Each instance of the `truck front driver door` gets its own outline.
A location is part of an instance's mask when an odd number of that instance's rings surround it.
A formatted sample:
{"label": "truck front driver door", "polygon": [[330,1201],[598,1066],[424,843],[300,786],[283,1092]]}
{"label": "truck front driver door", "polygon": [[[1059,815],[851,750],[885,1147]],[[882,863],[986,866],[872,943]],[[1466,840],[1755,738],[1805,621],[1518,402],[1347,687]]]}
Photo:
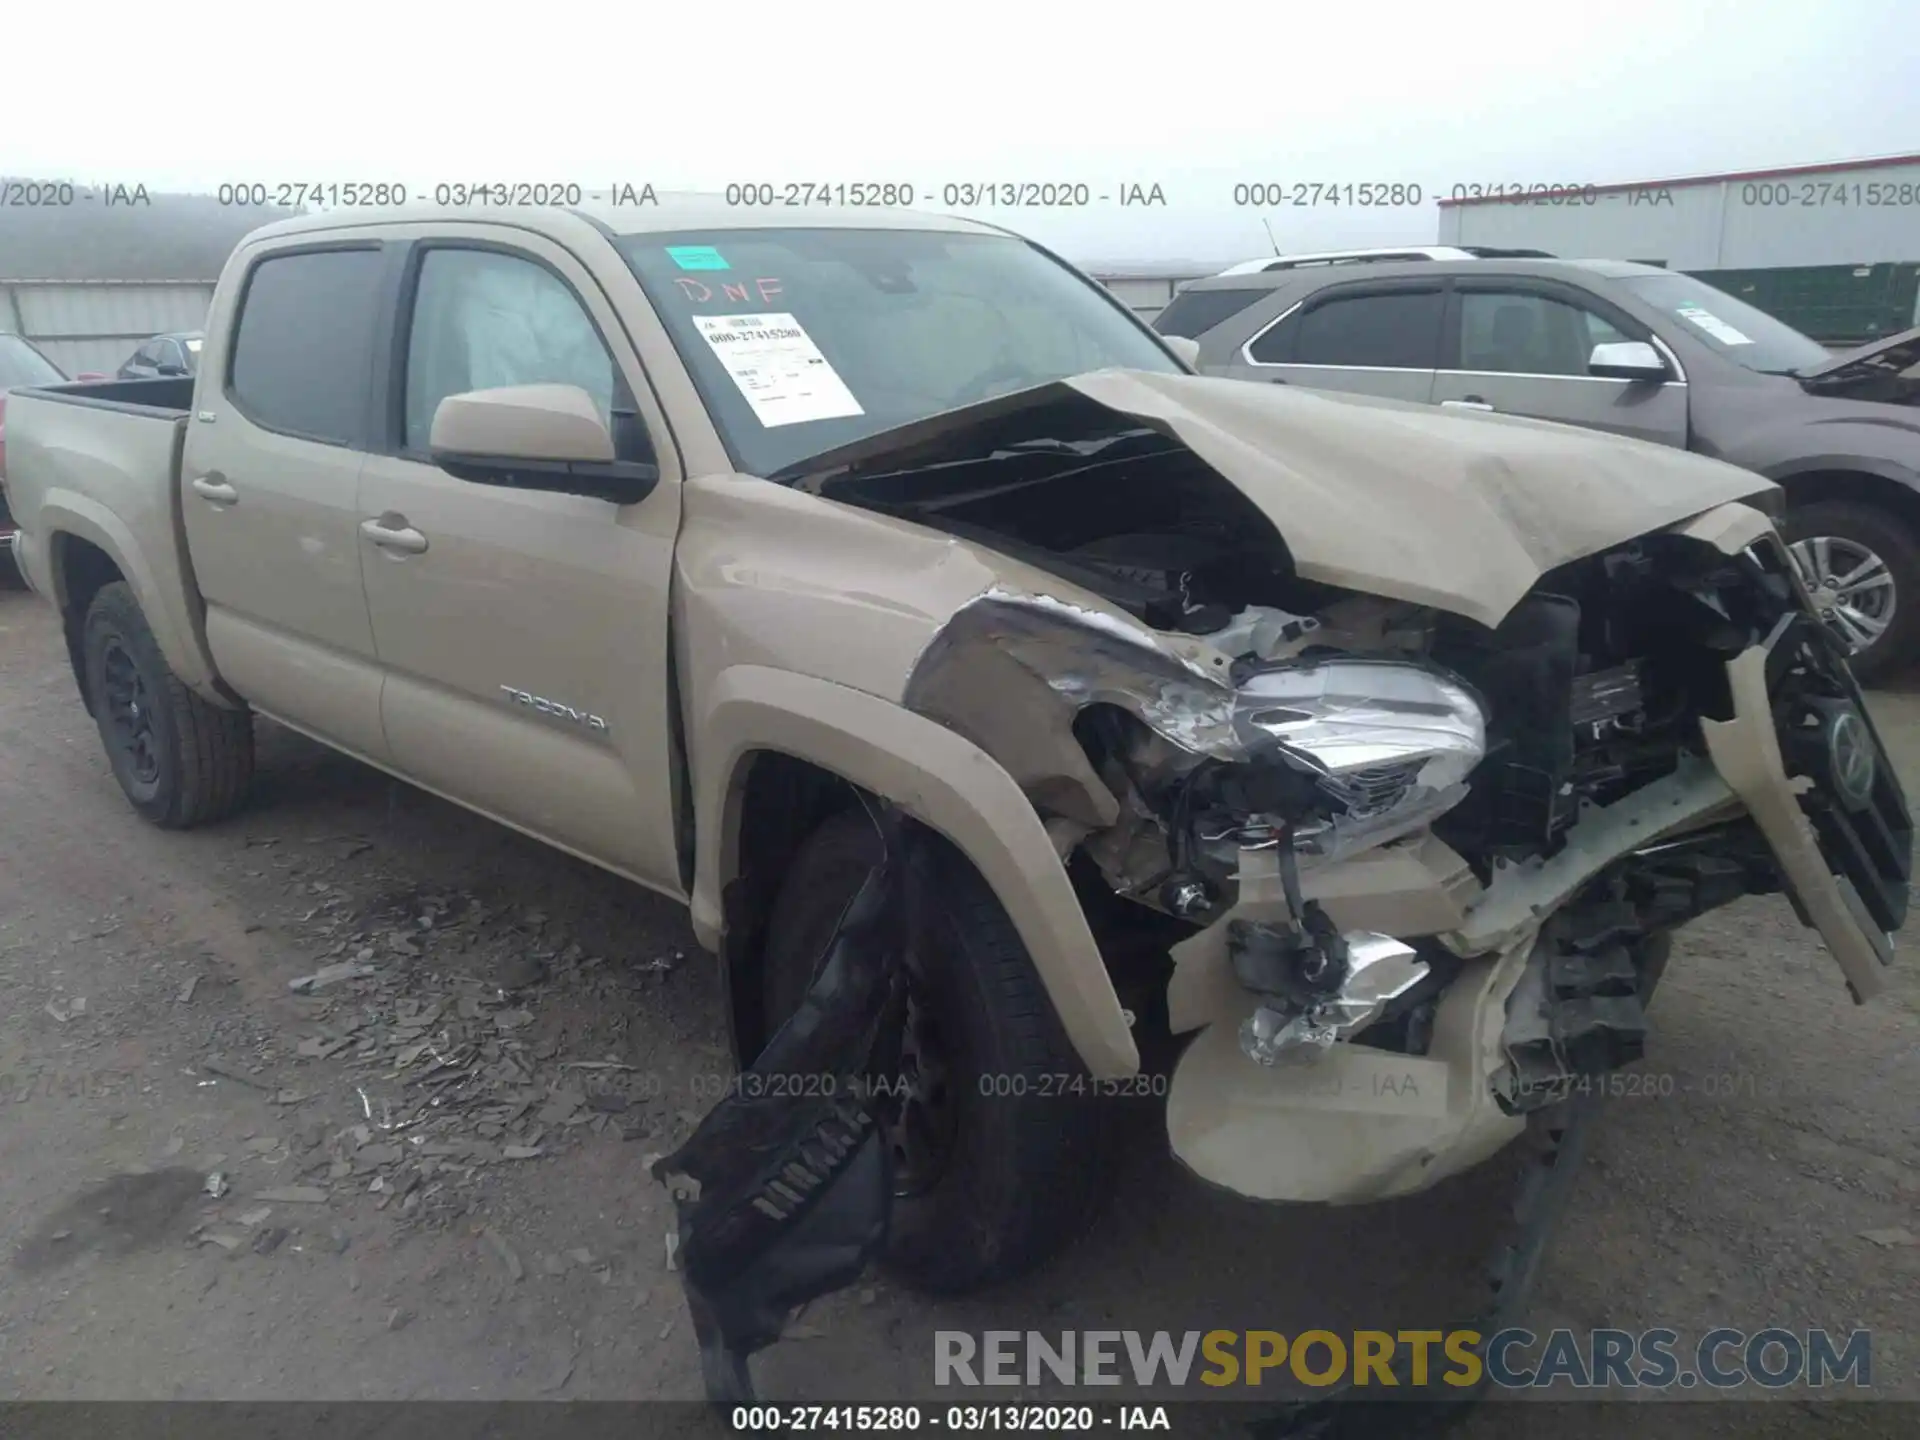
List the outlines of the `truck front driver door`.
{"label": "truck front driver door", "polygon": [[452,798],[663,890],[679,895],[668,684],[668,590],[680,497],[672,445],[656,441],[663,481],[638,504],[478,484],[455,478],[432,464],[427,451],[435,408],[449,394],[513,385],[559,383],[583,387],[605,417],[644,385],[638,362],[610,304],[576,257],[543,236],[472,225],[414,240],[406,259],[392,369],[390,453],[369,456],[361,484],[364,574],[377,651],[386,675],[382,710],[392,757],[402,773]]}

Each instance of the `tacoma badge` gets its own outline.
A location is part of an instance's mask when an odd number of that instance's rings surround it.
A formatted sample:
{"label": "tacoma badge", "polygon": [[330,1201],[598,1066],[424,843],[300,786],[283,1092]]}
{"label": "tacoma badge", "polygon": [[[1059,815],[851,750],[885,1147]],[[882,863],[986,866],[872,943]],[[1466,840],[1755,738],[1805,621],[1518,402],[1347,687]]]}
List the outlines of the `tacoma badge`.
{"label": "tacoma badge", "polygon": [[544,714],[571,721],[594,731],[606,733],[610,728],[605,720],[598,716],[502,683],[499,688],[512,701]]}

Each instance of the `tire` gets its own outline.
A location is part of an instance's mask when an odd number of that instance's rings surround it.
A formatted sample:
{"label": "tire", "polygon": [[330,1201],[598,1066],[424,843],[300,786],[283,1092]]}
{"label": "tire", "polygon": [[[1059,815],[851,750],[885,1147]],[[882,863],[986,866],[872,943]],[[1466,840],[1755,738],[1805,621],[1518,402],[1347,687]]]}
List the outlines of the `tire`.
{"label": "tire", "polygon": [[[938,1059],[908,1063],[925,1089],[945,1092],[944,1104],[928,1102],[916,1135],[932,1133],[931,1158],[896,1144],[897,1188],[885,1256],[888,1269],[914,1287],[931,1294],[958,1295],[1017,1275],[1047,1260],[1083,1229],[1104,1186],[1107,1126],[1100,1106],[1063,1078],[1084,1075],[1016,930],[986,883],[953,846],[935,837],[918,849],[916,952],[910,959],[911,1033],[938,1042]],[[799,1006],[841,913],[879,854],[879,836],[863,810],[830,816],[804,842],[783,881],[770,915],[762,990],[768,1035]],[[896,1115],[890,1141],[901,1134]]]}
{"label": "tire", "polygon": [[252,775],[254,755],[251,712],[215,706],[188,689],[171,671],[128,584],[117,582],[104,586],[92,600],[83,625],[83,651],[87,691],[113,772],[128,800],[143,817],[164,829],[188,828],[225,817],[242,803]]}
{"label": "tire", "polygon": [[[1790,509],[1782,519],[1781,532],[1805,568],[1818,554],[1818,541],[1830,539],[1829,555],[1868,551],[1879,558],[1891,580],[1888,623],[1878,637],[1852,655],[1851,667],[1862,684],[1882,679],[1912,660],[1920,643],[1920,544],[1905,521],[1872,505],[1850,501],[1822,501]],[[1858,603],[1870,608],[1877,600],[1878,592],[1858,597]],[[1809,574],[1810,590],[1822,576]],[[1835,571],[1847,568],[1843,560],[1832,565]]]}

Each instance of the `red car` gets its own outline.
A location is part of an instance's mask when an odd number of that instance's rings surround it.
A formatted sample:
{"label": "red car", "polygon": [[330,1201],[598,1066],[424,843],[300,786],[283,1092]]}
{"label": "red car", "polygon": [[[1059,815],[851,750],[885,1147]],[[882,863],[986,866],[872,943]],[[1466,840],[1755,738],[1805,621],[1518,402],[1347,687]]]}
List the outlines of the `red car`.
{"label": "red car", "polygon": [[[5,409],[7,392],[12,389],[61,383],[69,378],[59,367],[22,336],[0,332],[0,588],[17,588],[23,583],[12,555],[15,526],[7,504],[5,486]],[[89,372],[80,376],[82,380],[106,378]]]}

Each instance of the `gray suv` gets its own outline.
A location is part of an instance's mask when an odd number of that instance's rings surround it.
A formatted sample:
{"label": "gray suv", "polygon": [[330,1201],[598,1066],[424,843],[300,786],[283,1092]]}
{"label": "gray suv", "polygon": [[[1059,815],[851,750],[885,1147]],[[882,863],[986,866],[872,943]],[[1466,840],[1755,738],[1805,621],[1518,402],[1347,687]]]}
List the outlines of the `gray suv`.
{"label": "gray suv", "polygon": [[1784,486],[1782,525],[1820,609],[1855,646],[1854,669],[1868,679],[1920,652],[1920,376],[1920,327],[1840,357],[1780,321],[1690,276],[1631,262],[1557,259],[1543,253],[1435,248],[1274,258],[1248,263],[1188,285],[1154,321],[1156,331],[1196,341],[1205,373],[1573,423],[1697,451],[1755,470]]}

